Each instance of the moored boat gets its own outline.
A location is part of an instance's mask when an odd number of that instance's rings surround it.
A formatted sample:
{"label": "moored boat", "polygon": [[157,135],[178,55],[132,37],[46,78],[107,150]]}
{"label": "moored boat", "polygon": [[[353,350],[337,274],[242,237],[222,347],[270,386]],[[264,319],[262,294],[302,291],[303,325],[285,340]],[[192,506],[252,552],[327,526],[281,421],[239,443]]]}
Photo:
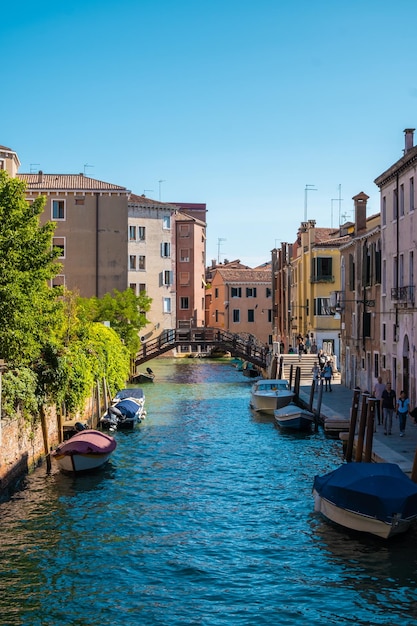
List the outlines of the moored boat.
{"label": "moored boat", "polygon": [[141,422],[145,414],[144,406],[145,400],[145,396],[141,388],[128,388],[119,391],[113,400],[112,404],[101,418],[100,423],[103,428],[111,430],[127,430],[132,429]]}
{"label": "moored boat", "polygon": [[323,476],[315,476],[313,490],[315,510],[321,513],[328,519],[344,527],[386,538],[405,532],[417,518],[417,486],[395,463],[348,463]]}
{"label": "moored boat", "polygon": [[296,405],[295,403],[291,402],[291,403],[274,411],[274,418],[277,425],[281,427],[299,431],[304,430],[311,430],[311,427],[314,421],[314,414]]}
{"label": "moored boat", "polygon": [[57,462],[61,470],[65,472],[75,473],[88,471],[96,469],[100,467],[106,463],[112,453],[116,448],[117,444],[115,439],[109,435],[100,431],[90,429],[88,430],[82,430],[69,439],[63,442],[51,453],[51,457]]}
{"label": "moored boat", "polygon": [[294,394],[289,387],[289,381],[282,379],[260,379],[253,384],[251,391],[250,406],[253,410],[263,412],[273,415],[275,410],[289,404],[293,398]]}

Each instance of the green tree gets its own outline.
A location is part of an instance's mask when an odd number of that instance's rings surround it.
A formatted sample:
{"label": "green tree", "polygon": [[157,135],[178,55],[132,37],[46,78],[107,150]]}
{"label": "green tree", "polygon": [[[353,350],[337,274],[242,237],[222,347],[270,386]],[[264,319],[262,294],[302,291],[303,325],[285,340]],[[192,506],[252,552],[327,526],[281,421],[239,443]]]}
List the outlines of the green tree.
{"label": "green tree", "polygon": [[139,296],[136,296],[132,289],[129,288],[122,292],[115,290],[111,293],[107,294],[102,298],[79,299],[79,305],[81,310],[80,316],[91,321],[100,322],[108,321],[111,327],[119,336],[128,350],[131,357],[135,356],[139,349],[140,345],[140,331],[148,322],[146,315],[150,308],[152,300],[143,293]]}
{"label": "green tree", "polygon": [[9,176],[5,171],[0,171],[0,357],[12,364],[28,364],[38,357],[47,343],[55,343],[62,319],[62,305],[55,290],[47,284],[59,271],[60,267],[55,260],[60,252],[52,247],[52,239],[55,226],[51,221],[41,226],[39,217],[43,210],[46,199],[39,197],[30,205],[25,198],[25,186],[23,182]]}

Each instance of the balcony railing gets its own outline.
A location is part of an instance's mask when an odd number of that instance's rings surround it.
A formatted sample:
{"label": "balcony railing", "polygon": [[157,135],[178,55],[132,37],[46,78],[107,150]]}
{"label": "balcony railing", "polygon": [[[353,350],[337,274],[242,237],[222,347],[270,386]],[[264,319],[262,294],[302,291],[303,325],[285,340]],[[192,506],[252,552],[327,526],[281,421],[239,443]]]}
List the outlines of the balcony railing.
{"label": "balcony railing", "polygon": [[326,275],[312,275],[310,278],[310,283],[317,283],[321,282],[330,283],[336,282],[334,276]]}
{"label": "balcony railing", "polygon": [[391,289],[391,299],[399,302],[408,303],[414,303],[414,286],[403,286],[399,287],[395,287]]}

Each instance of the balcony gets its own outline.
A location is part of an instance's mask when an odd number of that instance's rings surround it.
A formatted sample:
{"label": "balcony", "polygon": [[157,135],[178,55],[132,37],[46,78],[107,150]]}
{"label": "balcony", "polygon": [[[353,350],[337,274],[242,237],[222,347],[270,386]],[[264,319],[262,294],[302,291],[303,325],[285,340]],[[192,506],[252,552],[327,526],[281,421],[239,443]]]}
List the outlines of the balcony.
{"label": "balcony", "polygon": [[399,287],[395,287],[391,289],[391,299],[399,303],[406,304],[414,304],[414,286],[403,286]]}

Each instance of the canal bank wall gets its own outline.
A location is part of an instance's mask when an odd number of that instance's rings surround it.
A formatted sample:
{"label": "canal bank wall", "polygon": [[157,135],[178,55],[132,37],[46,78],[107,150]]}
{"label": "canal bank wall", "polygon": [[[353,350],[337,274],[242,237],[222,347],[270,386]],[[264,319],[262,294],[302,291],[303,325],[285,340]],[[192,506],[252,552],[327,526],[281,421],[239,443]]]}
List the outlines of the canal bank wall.
{"label": "canal bank wall", "polygon": [[[7,498],[16,488],[21,480],[34,469],[45,462],[48,453],[56,447],[63,439],[63,429],[60,417],[55,406],[50,406],[45,409],[44,419],[45,431],[42,427],[42,421],[40,415],[27,419],[20,415],[13,418],[1,418],[0,435],[0,499]],[[97,425],[95,405],[93,397],[87,402],[83,412],[77,415],[76,420],[86,422],[91,428]]]}

